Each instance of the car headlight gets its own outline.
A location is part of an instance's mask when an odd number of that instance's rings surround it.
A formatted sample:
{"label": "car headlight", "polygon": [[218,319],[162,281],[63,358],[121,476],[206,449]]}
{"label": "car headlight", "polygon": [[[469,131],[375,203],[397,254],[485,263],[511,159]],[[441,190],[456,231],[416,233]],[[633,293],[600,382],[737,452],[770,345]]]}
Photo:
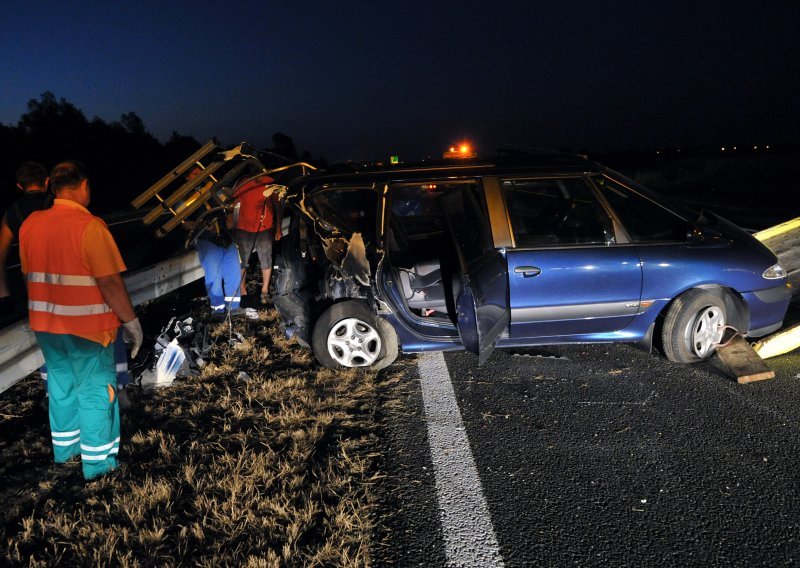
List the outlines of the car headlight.
{"label": "car headlight", "polygon": [[769,280],[786,278],[787,274],[784,268],[778,263],[776,263],[767,269],[762,273],[762,277]]}

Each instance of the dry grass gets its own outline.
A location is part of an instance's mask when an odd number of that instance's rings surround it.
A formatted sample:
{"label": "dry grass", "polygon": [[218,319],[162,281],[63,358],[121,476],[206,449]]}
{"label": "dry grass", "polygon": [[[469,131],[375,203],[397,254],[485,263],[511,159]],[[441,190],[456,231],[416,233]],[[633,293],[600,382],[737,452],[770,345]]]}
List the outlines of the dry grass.
{"label": "dry grass", "polygon": [[[218,326],[219,344],[201,375],[140,398],[132,411],[123,415],[122,467],[97,481],[83,483],[78,461],[61,466],[52,465],[46,416],[36,405],[38,382],[30,377],[0,398],[2,525],[0,529],[0,565],[159,566],[370,566],[370,540],[375,532],[376,439],[374,416],[380,400],[377,380],[396,385],[398,371],[377,375],[353,370],[336,372],[318,368],[309,352],[282,338],[272,312],[262,312],[263,322],[235,321],[234,330],[249,338],[242,344],[227,346],[227,325]],[[246,371],[251,380],[238,379],[239,371]]]}

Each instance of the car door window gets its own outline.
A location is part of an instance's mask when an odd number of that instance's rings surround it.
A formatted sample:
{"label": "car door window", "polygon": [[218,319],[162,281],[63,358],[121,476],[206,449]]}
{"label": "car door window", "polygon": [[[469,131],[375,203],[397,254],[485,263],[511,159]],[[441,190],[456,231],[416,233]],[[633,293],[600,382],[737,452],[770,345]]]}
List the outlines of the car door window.
{"label": "car door window", "polygon": [[453,236],[465,258],[478,258],[491,249],[491,239],[488,229],[488,222],[476,196],[478,195],[476,184],[466,184],[457,189],[453,188],[445,197],[448,201],[446,212]]}
{"label": "car door window", "polygon": [[502,187],[517,247],[530,247],[587,244],[607,245],[614,243],[612,223],[584,178],[553,178],[549,179],[525,179],[503,180]]}
{"label": "car door window", "polygon": [[345,188],[337,187],[319,191],[306,199],[306,205],[326,230],[338,229],[346,234],[361,233],[366,242],[374,242],[375,234],[377,203],[377,194],[372,188]]}
{"label": "car door window", "polygon": [[605,176],[597,176],[593,180],[618,217],[633,242],[684,242],[689,227],[688,222],[662,205]]}
{"label": "car door window", "polygon": [[438,200],[447,193],[457,191],[461,188],[467,188],[479,203],[481,187],[476,181],[471,181],[443,182],[431,181],[393,184],[390,189],[391,201],[391,211],[388,230],[388,246],[390,251],[409,253],[416,257],[442,256],[444,250],[449,250],[449,238],[443,213]]}

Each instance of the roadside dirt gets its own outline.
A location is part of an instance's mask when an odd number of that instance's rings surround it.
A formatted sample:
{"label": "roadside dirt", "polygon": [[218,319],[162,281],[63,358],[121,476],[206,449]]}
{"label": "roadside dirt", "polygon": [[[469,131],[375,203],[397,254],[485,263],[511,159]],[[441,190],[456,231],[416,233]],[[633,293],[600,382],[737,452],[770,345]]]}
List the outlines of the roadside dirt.
{"label": "roadside dirt", "polygon": [[[385,477],[379,472],[380,423],[397,410],[394,401],[405,363],[378,374],[352,370],[336,372],[321,368],[310,353],[282,337],[273,308],[259,310],[260,321],[234,320],[231,326],[217,323],[212,333],[218,341],[203,372],[148,395],[132,387],[133,408],[122,415],[121,468],[95,482],[83,482],[78,460],[61,466],[53,464],[43,386],[35,373],[0,395],[0,564],[17,565],[222,566],[368,566],[374,539],[386,534],[376,513],[376,496]],[[150,305],[142,314],[150,340],[178,307],[167,300]],[[246,340],[229,344],[230,333],[240,333]],[[243,370],[249,379],[238,378]]]}

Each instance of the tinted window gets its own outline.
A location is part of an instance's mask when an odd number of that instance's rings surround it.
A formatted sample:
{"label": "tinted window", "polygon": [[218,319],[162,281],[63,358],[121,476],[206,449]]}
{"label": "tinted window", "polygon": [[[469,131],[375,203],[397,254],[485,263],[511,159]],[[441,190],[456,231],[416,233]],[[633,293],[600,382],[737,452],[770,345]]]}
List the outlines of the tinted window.
{"label": "tinted window", "polygon": [[555,245],[588,244],[606,245],[614,242],[611,223],[592,191],[583,178],[560,178],[558,179],[506,180],[502,182],[503,191],[510,217],[516,245],[520,247],[529,247]]}
{"label": "tinted window", "polygon": [[602,193],[616,213],[632,240],[636,242],[684,241],[689,227],[688,223],[680,217],[648,198],[604,176],[599,176],[593,179]]}
{"label": "tinted window", "polygon": [[324,228],[329,229],[335,227],[348,234],[359,232],[367,242],[374,242],[377,204],[377,195],[373,189],[331,188],[316,193],[306,199],[306,204],[313,214],[319,218]]}

